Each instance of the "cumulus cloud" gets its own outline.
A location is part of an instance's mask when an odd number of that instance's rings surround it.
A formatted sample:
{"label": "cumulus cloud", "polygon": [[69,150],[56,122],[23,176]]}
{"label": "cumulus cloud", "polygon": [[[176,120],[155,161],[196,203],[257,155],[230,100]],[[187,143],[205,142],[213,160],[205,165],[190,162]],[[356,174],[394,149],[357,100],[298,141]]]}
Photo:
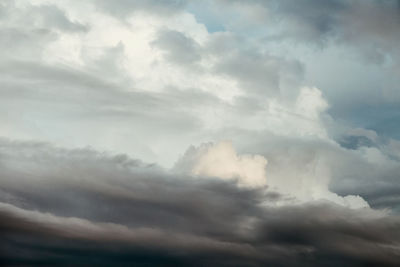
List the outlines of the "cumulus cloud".
{"label": "cumulus cloud", "polygon": [[309,201],[321,199],[329,200],[338,204],[354,208],[369,207],[368,203],[361,197],[350,195],[342,197],[330,191],[329,187],[332,179],[330,158],[322,152],[316,150],[293,148],[288,153],[280,152],[276,155],[271,155],[276,163],[271,166],[269,184],[273,188],[275,188],[281,192],[285,192],[297,197],[300,201]]}
{"label": "cumulus cloud", "polygon": [[237,179],[239,185],[253,187],[261,187],[267,185],[266,173],[265,168],[267,164],[267,160],[263,157],[259,155],[237,155],[237,154],[231,142],[223,141],[216,144],[204,144],[198,147],[199,148],[192,147],[188,149],[182,159],[177,163],[175,168],[185,170],[194,175],[214,177],[225,179]]}
{"label": "cumulus cloud", "polygon": [[276,266],[395,266],[398,261],[400,196],[399,176],[400,168],[398,74],[400,58],[396,49],[398,41],[398,3],[394,1],[320,1],[310,0],[288,1],[233,1],[215,0],[198,3],[191,1],[102,1],[5,0],[0,3],[0,229],[0,259],[7,265],[77,265],[135,265]]}
{"label": "cumulus cloud", "polygon": [[330,191],[329,187],[331,180],[330,164],[323,154],[316,154],[309,156],[301,155],[301,153],[311,153],[300,150],[294,153],[286,154],[284,151],[274,152],[278,154],[269,154],[272,160],[271,172],[269,172],[268,161],[264,156],[258,155],[238,155],[231,142],[223,141],[216,144],[209,143],[200,145],[199,147],[190,147],[179,161],[175,164],[175,170],[198,176],[205,176],[237,181],[238,185],[247,187],[258,188],[269,187],[292,198],[292,203],[300,203],[319,200],[327,200],[343,206],[355,209],[369,207],[369,205],[363,198],[358,195],[351,195],[341,196]]}

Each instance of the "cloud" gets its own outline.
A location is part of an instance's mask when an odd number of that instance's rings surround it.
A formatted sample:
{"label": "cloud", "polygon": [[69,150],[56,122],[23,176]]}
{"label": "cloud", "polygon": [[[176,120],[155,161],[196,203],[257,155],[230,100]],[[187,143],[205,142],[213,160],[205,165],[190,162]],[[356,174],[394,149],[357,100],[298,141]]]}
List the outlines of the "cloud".
{"label": "cloud", "polygon": [[189,65],[201,59],[200,58],[198,44],[192,39],[177,31],[168,31],[164,30],[159,32],[156,40],[152,44],[156,46],[165,51],[166,55],[166,59],[170,61],[178,64]]}
{"label": "cloud", "polygon": [[0,19],[4,20],[4,26],[12,27],[17,25],[22,28],[29,29],[46,29],[57,30],[63,32],[81,32],[83,33],[89,30],[86,25],[83,24],[70,18],[66,12],[55,5],[47,4],[41,4],[35,5],[22,1],[11,1],[7,0],[2,2],[1,7],[2,7],[3,15]]}
{"label": "cloud", "polygon": [[176,164],[174,168],[178,171],[197,176],[215,177],[220,179],[237,181],[238,185],[253,188],[269,187],[292,198],[292,203],[301,203],[319,200],[328,200],[340,205],[355,209],[369,207],[368,202],[358,195],[349,195],[341,196],[328,190],[331,180],[330,165],[323,154],[302,157],[300,153],[308,153],[301,150],[294,152],[299,155],[287,154],[282,150],[269,155],[273,161],[270,172],[267,164],[268,160],[264,157],[260,155],[237,155],[232,143],[227,141],[223,141],[216,144],[209,143],[200,145],[199,147],[190,147]]}
{"label": "cloud", "polygon": [[399,42],[399,32],[400,26],[398,1],[394,0],[384,1],[347,1],[335,0],[322,2],[313,0],[287,1],[239,1],[222,1],[216,1],[230,16],[221,16],[227,29],[257,43],[264,39],[262,49],[270,53],[285,57],[289,55],[301,62],[304,73],[304,83],[315,86],[321,90],[330,105],[329,114],[343,126],[344,124],[374,130],[380,135],[399,139],[397,123],[399,106],[398,84],[395,80],[399,77],[399,65],[400,55],[396,47]]}
{"label": "cloud", "polygon": [[253,265],[278,264],[298,266],[306,265],[337,264],[344,266],[370,264],[394,266],[398,260],[396,247],[400,241],[399,218],[385,213],[369,209],[352,210],[327,202],[277,206],[273,204],[284,197],[272,191],[239,187],[231,180],[211,178],[194,179],[121,155],[113,156],[87,149],[67,150],[40,143],[7,141],[3,139],[0,146],[1,190],[8,193],[8,197],[1,193],[0,208],[0,230],[5,238],[0,241],[3,261],[7,264],[50,264],[83,262],[87,264],[130,263],[159,265],[172,264],[201,264],[229,266],[234,265]]}
{"label": "cloud", "polygon": [[223,141],[216,144],[204,144],[198,147],[199,148],[192,147],[188,149],[182,159],[177,162],[175,168],[185,170],[194,175],[214,177],[225,179],[237,179],[239,185],[253,187],[261,187],[267,185],[266,173],[265,168],[267,164],[267,160],[263,157],[259,155],[237,155],[232,143],[227,141]]}
{"label": "cloud", "polygon": [[388,208],[396,212],[399,210],[399,187],[397,186],[399,167],[399,161],[392,151],[393,141],[387,143],[380,141],[371,146],[367,144],[360,147],[350,152],[346,151],[337,156],[336,167],[332,167],[332,176],[331,189],[341,195],[344,195],[352,192],[360,195],[367,200],[370,205],[375,208]]}
{"label": "cloud", "polygon": [[128,16],[135,12],[139,11],[157,15],[162,15],[167,16],[183,10],[186,5],[188,1],[186,0],[165,0],[167,1],[153,0],[148,1],[140,0],[136,0],[132,1],[126,0],[118,0],[111,3],[106,0],[96,0],[92,2],[94,5],[111,14],[119,18]]}
{"label": "cloud", "polygon": [[[328,139],[317,139],[313,137],[299,137],[284,136],[266,131],[256,133],[252,131],[234,131],[230,132],[225,130],[220,136],[228,137],[235,141],[235,147],[240,151],[246,151],[246,154],[259,155],[269,161],[265,168],[265,179],[267,187],[284,195],[292,197],[289,203],[303,203],[321,200],[331,201],[337,204],[355,209],[369,207],[369,199],[365,193],[366,187],[373,192],[379,186],[374,177],[387,175],[388,179],[384,181],[395,187],[394,179],[398,164],[387,161],[386,156],[381,156],[382,168],[377,169],[373,158],[366,162],[362,151],[344,149],[337,144]],[[359,185],[357,181],[364,181],[363,186]],[[196,166],[195,162],[188,166]],[[288,204],[284,200],[283,204]]]}
{"label": "cloud", "polygon": [[34,5],[21,1],[8,1],[2,1],[0,7],[2,14],[0,17],[1,24],[0,31],[1,38],[0,45],[2,51],[1,55],[4,60],[11,58],[15,58],[27,60],[36,60],[43,56],[43,51],[46,46],[55,41],[62,35],[75,35],[84,34],[89,31],[89,27],[81,22],[71,19],[65,11],[54,5]]}
{"label": "cloud", "polygon": [[[256,7],[264,13],[256,23],[266,26],[274,25],[276,30],[266,36],[267,40],[287,38],[297,41],[314,43],[320,45],[324,45],[332,41],[347,44],[356,48],[371,62],[377,63],[381,63],[385,61],[385,54],[393,55],[398,58],[398,54],[395,49],[395,45],[398,40],[398,29],[400,21],[398,18],[399,12],[399,8],[398,1],[394,0],[384,1],[361,1],[357,0],[351,1],[333,0],[326,2],[322,2],[315,0],[287,1],[277,1],[273,0],[265,1],[239,1],[233,1],[240,6],[251,6]],[[226,6],[232,6],[232,1],[219,1]],[[248,16],[244,16],[248,20],[252,19]],[[245,20],[241,23],[246,24]]]}
{"label": "cloud", "polygon": [[301,76],[302,70],[301,64],[295,61],[285,60],[281,58],[277,58],[267,53],[257,53],[246,51],[239,53],[228,53],[219,60],[214,67],[215,72],[222,74],[237,80],[242,89],[249,94],[254,94],[262,97],[279,95],[284,88],[280,88],[287,80],[292,79],[296,80],[297,76]]}
{"label": "cloud", "polygon": [[[47,3],[44,7],[40,1],[33,3],[22,1],[15,7],[9,8],[14,20],[8,20],[5,29],[5,49],[11,49],[13,53],[8,53],[0,67],[4,74],[0,78],[3,84],[1,103],[3,127],[0,126],[1,135],[13,138],[31,139],[53,142],[66,146],[77,147],[89,145],[100,149],[131,154],[165,166],[171,166],[182,151],[191,144],[214,139],[212,131],[230,127],[254,129],[258,130],[268,127],[282,133],[282,125],[291,124],[292,116],[286,116],[284,112],[268,109],[271,102],[278,102],[277,106],[292,111],[292,104],[281,103],[287,94],[296,99],[299,93],[298,81],[302,72],[300,62],[274,56],[265,51],[260,51],[244,40],[232,33],[212,34],[189,13],[183,11],[167,17],[151,16],[139,12],[122,20],[90,4]],[[86,26],[84,31],[71,31],[79,25]],[[27,39],[19,39],[19,30],[27,34]],[[60,15],[59,25],[51,20]],[[39,16],[24,16],[31,11]],[[266,117],[273,122],[264,123]],[[148,5],[140,2],[131,5]],[[275,119],[280,116],[285,116],[283,120]],[[25,19],[26,23],[19,22]]]}
{"label": "cloud", "polygon": [[[395,266],[398,261],[400,196],[399,177],[398,107],[397,78],[399,57],[396,47],[398,40],[398,3],[394,1],[320,1],[310,0],[288,1],[201,1],[202,10],[188,1],[78,1],[18,0],[0,2],[0,225],[0,256],[6,265],[77,265],[109,265],[232,266]],[[217,16],[218,32],[212,32],[207,16]]]}

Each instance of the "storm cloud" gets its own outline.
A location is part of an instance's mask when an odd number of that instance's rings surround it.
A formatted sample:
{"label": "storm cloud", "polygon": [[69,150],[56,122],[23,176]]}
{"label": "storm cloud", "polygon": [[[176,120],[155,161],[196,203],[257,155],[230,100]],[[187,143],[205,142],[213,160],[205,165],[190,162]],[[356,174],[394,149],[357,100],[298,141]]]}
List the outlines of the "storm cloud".
{"label": "storm cloud", "polygon": [[16,265],[165,266],[397,266],[400,261],[400,127],[399,51],[400,33],[399,1],[328,0],[266,1],[251,0],[103,1],[4,0],[0,5],[0,265]]}
{"label": "storm cloud", "polygon": [[157,166],[146,164],[123,155],[109,155],[91,150],[67,150],[40,143],[24,143],[1,140],[1,182],[2,197],[0,206],[2,239],[1,244],[3,264],[73,264],[79,263],[104,265],[113,264],[149,264],[158,266],[182,264],[195,265],[249,266],[263,264],[306,266],[311,263],[332,266],[339,264],[347,266],[370,264],[394,266],[399,259],[397,250],[400,240],[400,218],[386,213],[367,209],[353,210],[325,201],[280,206],[277,202],[288,197],[267,189],[250,189],[237,186],[235,180],[223,180],[216,178],[195,179],[170,173]]}

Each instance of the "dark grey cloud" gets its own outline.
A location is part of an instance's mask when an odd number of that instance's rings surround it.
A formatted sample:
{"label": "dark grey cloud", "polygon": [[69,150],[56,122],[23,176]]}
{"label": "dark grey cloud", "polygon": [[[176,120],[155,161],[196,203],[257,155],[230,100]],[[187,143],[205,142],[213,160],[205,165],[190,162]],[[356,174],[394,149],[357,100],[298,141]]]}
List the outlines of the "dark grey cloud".
{"label": "dark grey cloud", "polygon": [[2,138],[0,148],[1,180],[0,227],[3,238],[0,242],[0,251],[3,263],[8,265],[17,264],[29,265],[40,264],[67,264],[107,265],[111,263],[121,265],[147,265],[160,266],[181,264],[190,266],[207,265],[234,266],[262,266],[268,264],[276,266],[363,266],[395,266],[399,260],[397,251],[400,240],[400,218],[367,209],[351,210],[326,202],[317,202],[292,206],[275,206],[274,203],[285,197],[275,192],[240,188],[233,182],[217,180],[213,178],[196,179],[176,174],[122,155],[113,156],[87,149],[67,150],[40,143],[8,141]]}
{"label": "dark grey cloud", "polygon": [[[398,1],[394,0],[382,1],[367,1],[353,0],[349,1],[337,0],[322,1],[312,0],[290,1],[274,1],[276,0],[262,1],[255,0],[249,1],[243,1],[237,0],[236,3],[247,5],[258,5],[266,8],[265,21],[277,23],[281,25],[281,31],[275,36],[268,36],[267,39],[280,38],[288,38],[296,40],[316,43],[320,45],[325,44],[331,40],[356,46],[371,62],[380,63],[385,61],[385,54],[398,56],[396,45],[399,41],[400,11]],[[232,2],[227,1],[221,1],[228,5]]]}
{"label": "dark grey cloud", "polygon": [[[398,1],[314,1],[224,1],[228,8],[221,10],[221,24],[229,13],[232,2],[256,8],[244,10],[256,15],[268,10],[265,17],[254,16],[263,30],[242,31],[247,27],[240,16],[239,31],[208,33],[185,13],[187,1],[98,1],[82,4],[59,2],[43,5],[33,5],[28,2],[1,1],[0,6],[0,134],[14,138],[46,140],[71,147],[91,145],[97,149],[58,148],[41,142],[0,140],[0,265],[83,265],[198,266],[394,266],[399,262],[400,231],[399,143],[398,110],[398,72],[399,12]],[[326,193],[361,196],[373,209],[350,210],[327,201],[315,201],[299,204],[299,200],[274,188],[262,189],[243,188],[232,181],[209,177],[194,177],[146,163],[147,159],[173,163],[190,143],[231,139],[240,153],[260,154],[267,159],[267,183],[280,182],[299,192],[322,186],[322,200]],[[350,62],[367,63],[383,70],[371,68],[368,73],[353,73],[339,57],[333,69],[325,69],[325,61],[313,61],[314,70],[321,69],[323,83],[316,83],[332,107],[329,114],[316,114],[318,120],[312,120],[291,110],[303,84],[314,86],[313,82],[304,79],[311,62],[301,62],[301,55],[284,50],[300,43],[309,48],[344,47]],[[322,129],[338,127],[326,137],[304,136],[285,128],[291,121],[278,123],[286,117],[309,121]],[[216,90],[224,90],[233,84],[241,91],[229,101],[219,98]],[[268,99],[288,106],[269,114]],[[144,24],[130,24],[129,18],[141,13]],[[145,161],[137,160],[125,154],[111,154],[100,149],[124,151]],[[183,85],[185,79],[199,80],[199,87]],[[152,52],[157,52],[157,60],[145,62]],[[103,23],[111,23],[116,29],[102,29]],[[343,81],[341,87],[336,83],[325,89],[332,80]],[[311,96],[303,110],[315,104]],[[86,12],[94,12],[89,16],[78,17]],[[166,25],[158,25],[163,18]],[[183,21],[191,25],[177,25]],[[341,125],[343,118],[349,125]],[[267,116],[276,116],[276,122]],[[360,51],[364,59],[356,56]]]}
{"label": "dark grey cloud", "polygon": [[337,26],[341,22],[338,15],[345,11],[349,5],[346,1],[336,0],[323,2],[311,0],[297,1],[296,2],[283,0],[285,1],[272,1],[258,2],[266,5],[272,14],[276,15],[276,19],[284,23],[288,23],[290,28],[283,34],[289,35],[285,37],[294,37],[303,40],[311,40],[319,42],[323,42],[325,38],[331,34],[334,34]]}

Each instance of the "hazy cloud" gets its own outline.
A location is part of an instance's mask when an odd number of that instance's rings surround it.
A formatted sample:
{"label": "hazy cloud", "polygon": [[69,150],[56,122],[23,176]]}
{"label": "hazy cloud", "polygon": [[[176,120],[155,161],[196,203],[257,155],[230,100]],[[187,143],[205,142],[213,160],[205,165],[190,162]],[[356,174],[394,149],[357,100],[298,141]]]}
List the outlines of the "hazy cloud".
{"label": "hazy cloud", "polygon": [[144,0],[136,0],[132,1],[126,0],[118,0],[111,3],[106,0],[95,0],[92,4],[99,7],[103,10],[112,14],[119,18],[128,16],[137,11],[147,12],[151,14],[160,15],[164,15],[168,16],[182,10],[188,2],[187,0],[168,0],[164,1],[156,0],[152,0],[148,1]]}

